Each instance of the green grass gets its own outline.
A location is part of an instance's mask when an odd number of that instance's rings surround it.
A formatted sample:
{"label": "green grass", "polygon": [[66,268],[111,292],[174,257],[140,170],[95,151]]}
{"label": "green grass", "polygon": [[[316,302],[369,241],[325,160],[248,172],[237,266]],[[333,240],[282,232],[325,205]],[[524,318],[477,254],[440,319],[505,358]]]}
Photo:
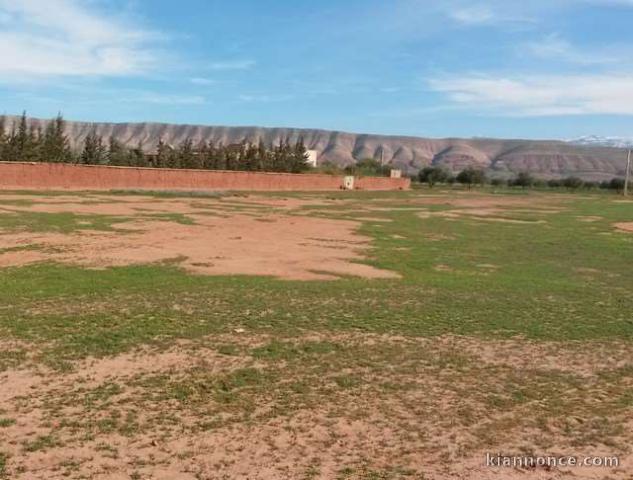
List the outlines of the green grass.
{"label": "green grass", "polygon": [[16,423],[15,419],[5,418],[0,418],[0,428],[6,428],[15,424]]}
{"label": "green grass", "polygon": [[8,456],[0,451],[0,479],[8,478],[7,476],[6,465],[7,467]]}
{"label": "green grass", "polygon": [[26,452],[35,452],[58,446],[58,442],[53,435],[40,435],[33,440],[24,443],[23,447]]}
{"label": "green grass", "polygon": [[[163,342],[173,338],[194,338],[213,333],[225,333],[238,326],[254,332],[296,336],[307,331],[355,331],[425,336],[452,334],[502,338],[521,336],[537,340],[633,339],[633,236],[613,231],[612,222],[633,220],[631,205],[614,202],[612,197],[600,196],[565,201],[561,213],[537,214],[533,212],[505,214],[514,218],[545,219],[542,224],[516,224],[483,222],[469,216],[455,221],[438,217],[421,219],[410,209],[415,192],[380,194],[376,205],[392,207],[392,211],[369,212],[365,216],[389,218],[391,222],[364,222],[361,232],[373,238],[373,249],[367,263],[402,274],[402,280],[369,280],[346,278],[333,282],[298,282],[256,277],[211,277],[190,275],[169,264],[91,270],[66,265],[46,264],[4,269],[0,281],[0,329],[15,338],[42,344],[49,357],[68,359],[115,354],[141,344]],[[10,218],[12,228],[70,231],[75,228],[108,229],[114,217],[90,216],[90,225],[79,224],[82,215],[24,213]],[[331,216],[372,202],[374,196],[361,192],[352,196],[353,203],[328,208]],[[261,355],[290,355],[288,351],[273,346],[271,351],[260,351]],[[579,216],[602,216],[603,220],[591,223],[577,221]],[[435,210],[447,209],[441,205],[421,208]],[[437,265],[447,267],[438,272]]]}
{"label": "green grass", "polygon": [[[418,213],[455,210],[446,201],[482,194],[422,190],[410,192],[267,193],[263,196],[307,199],[310,204],[289,214],[346,219],[375,218],[361,221],[360,232],[373,240],[366,263],[401,274],[401,280],[370,280],[348,277],[333,281],[290,281],[264,277],[191,275],[178,268],[177,262],[93,270],[50,262],[0,270],[0,338],[9,343],[0,352],[0,371],[44,363],[59,371],[48,378],[55,387],[33,390],[15,401],[16,411],[0,411],[0,429],[9,429],[26,406],[42,414],[42,430],[18,441],[26,455],[56,447],[96,443],[95,449],[117,458],[117,448],[98,442],[99,436],[116,434],[132,439],[143,433],[152,439],[254,425],[307,411],[324,413],[325,426],[330,419],[345,418],[381,423],[403,437],[401,448],[424,449],[432,455],[445,454],[424,425],[449,433],[463,429],[472,444],[459,444],[464,452],[504,446],[520,437],[516,432],[539,432],[531,444],[546,452],[554,435],[564,439],[568,448],[627,445],[625,426],[633,407],[633,365],[623,355],[633,338],[633,235],[613,230],[613,222],[633,221],[632,206],[608,195],[537,194],[521,191],[491,193],[501,198],[544,199],[561,211],[546,214],[526,207],[512,207],[494,216],[526,223],[501,223],[477,215],[421,218]],[[192,361],[177,368],[108,378],[95,383],[89,376],[67,377],[86,357],[107,357],[144,347],[156,353],[172,348],[179,339],[189,340],[179,347]],[[18,213],[0,216],[1,231],[71,232],[85,228],[112,231],[112,225],[131,218],[91,215]],[[528,356],[547,346],[556,360],[581,357],[580,366],[560,362],[544,368],[510,359],[507,364],[485,361],[464,346],[502,345],[505,339],[515,339]],[[370,459],[341,463],[336,478],[382,479],[420,478],[394,458],[389,465],[374,466]],[[271,209],[227,199],[221,207],[243,213]],[[136,218],[154,218],[179,223],[192,223],[185,215],[140,213]],[[318,478],[323,465],[317,459],[304,469],[304,478]],[[605,347],[598,370],[587,375],[592,356]],[[431,206],[415,203],[428,194],[439,200]],[[0,478],[7,475],[7,457],[0,454]],[[72,462],[62,466],[69,474],[79,467]],[[612,364],[603,360],[609,355],[623,360]],[[578,219],[589,216],[602,218],[590,223]],[[198,207],[204,206],[204,195],[194,199]],[[321,199],[340,200],[319,206]]]}
{"label": "green grass", "polygon": [[[0,215],[0,229],[10,231],[50,232],[63,233],[71,233],[75,231],[88,230],[114,231],[113,224],[123,222],[130,219],[127,217],[104,215],[82,215],[65,212],[57,213],[28,212],[10,213],[2,212]],[[0,198],[0,204],[4,202]]]}

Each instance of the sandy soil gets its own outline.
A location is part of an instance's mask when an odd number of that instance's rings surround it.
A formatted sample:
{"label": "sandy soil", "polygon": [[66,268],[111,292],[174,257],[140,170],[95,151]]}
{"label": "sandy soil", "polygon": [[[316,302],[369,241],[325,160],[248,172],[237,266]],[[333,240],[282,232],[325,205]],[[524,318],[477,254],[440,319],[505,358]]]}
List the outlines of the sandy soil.
{"label": "sandy soil", "polygon": [[[272,213],[267,209],[256,214],[230,209],[236,204],[215,200],[197,199],[149,201],[145,198],[100,198],[91,198],[91,202],[77,202],[76,198],[66,196],[61,199],[52,196],[53,201],[41,198],[38,203],[27,207],[10,205],[3,207],[7,214],[18,214],[23,211],[54,213],[67,212],[90,215],[113,215],[130,217],[130,221],[113,225],[114,231],[75,230],[71,233],[0,232],[0,267],[15,266],[44,261],[54,261],[96,268],[168,261],[174,261],[189,271],[200,274],[225,275],[231,274],[262,275],[299,280],[334,279],[343,274],[371,278],[398,278],[398,274],[359,263],[369,247],[370,239],[357,233],[358,222]],[[185,214],[194,224],[188,225],[169,220],[147,218],[147,214]]]}
{"label": "sandy soil", "polygon": [[[449,368],[420,374],[394,372],[394,381],[416,384],[410,389],[385,395],[370,390],[330,395],[322,406],[270,415],[265,402],[258,405],[261,414],[246,422],[229,423],[210,429],[196,429],[196,423],[205,419],[177,402],[161,402],[140,394],[132,379],[159,373],[175,377],[195,365],[214,375],[255,364],[249,356],[221,356],[212,346],[236,340],[228,336],[211,338],[208,343],[182,341],[167,351],[138,350],[111,358],[86,360],[76,363],[74,372],[62,374],[41,369],[10,370],[1,374],[0,411],[20,412],[16,423],[1,430],[9,442],[0,442],[4,451],[10,453],[9,472],[22,471],[30,479],[84,478],[107,479],[141,478],[154,479],[235,479],[268,480],[306,478],[339,479],[342,467],[350,466],[377,471],[399,465],[403,471],[416,472],[411,476],[355,476],[342,478],[420,478],[432,480],[471,479],[475,480],[598,479],[628,480],[633,457],[618,450],[622,464],[619,468],[570,468],[561,470],[490,468],[484,465],[485,453],[521,453],[532,444],[534,452],[545,454],[614,455],[615,447],[576,447],[555,430],[549,432],[550,440],[546,451],[533,446],[540,433],[516,424],[513,415],[524,416],[527,412],[491,411],[473,423],[460,421],[455,412],[481,408],[475,400],[479,388],[495,388],[509,379],[502,377],[483,380],[460,375]],[[484,341],[470,338],[447,336],[434,339],[420,339],[380,335],[348,334],[330,337],[321,335],[319,339],[370,348],[382,345],[401,346],[404,352],[427,351],[430,359],[456,354],[467,355],[481,366],[497,367],[514,372],[539,371],[579,375],[589,384],[608,370],[620,368],[632,357],[631,347],[623,344],[591,345],[538,344],[519,340]],[[94,437],[60,424],[59,419],[85,421],[94,417],[96,422],[113,409],[124,416],[132,408],[140,412],[137,420],[147,426],[132,437],[105,431]],[[96,410],[89,401],[68,403],[63,396],[71,393],[80,397],[108,385],[123,385],[122,390]],[[53,431],[57,443],[35,451],[25,451],[23,445]],[[476,432],[498,427],[503,425],[497,444],[481,445]],[[245,346],[261,345],[269,340],[266,336],[245,335],[236,339]],[[151,423],[174,414],[180,425],[174,428],[170,423]],[[459,390],[474,390],[472,399],[460,398]]]}
{"label": "sandy soil", "polygon": [[618,223],[614,225],[617,229],[627,232],[633,232],[633,222],[625,222],[623,223]]}
{"label": "sandy soil", "polygon": [[[523,339],[487,341],[463,337],[413,338],[355,333],[294,339],[336,342],[348,348],[361,346],[365,352],[395,349],[400,353],[372,370],[372,357],[368,353],[367,368],[332,368],[324,361],[319,376],[346,374],[371,378],[364,387],[336,390],[328,379],[289,369],[285,360],[276,365],[285,382],[312,381],[309,392],[292,399],[275,398],[277,391],[255,398],[255,410],[248,419],[217,422],[215,407],[230,418],[233,406],[219,404],[210,392],[200,406],[152,395],[152,387],[138,384],[159,375],[177,381],[193,369],[211,379],[244,368],[272,368],[248,352],[272,339],[236,329],[232,335],[178,342],[161,350],[147,347],[113,357],[76,361],[69,372],[53,371],[33,360],[0,373],[0,417],[16,420],[0,428],[0,452],[8,454],[7,471],[16,478],[37,479],[79,478],[114,479],[340,479],[342,467],[358,467],[352,478],[410,478],[432,480],[598,480],[629,480],[633,465],[631,450],[633,424],[623,416],[621,433],[611,436],[609,449],[604,442],[574,444],[596,416],[592,407],[633,387],[629,376],[615,386],[607,381],[611,373],[630,368],[633,352],[629,344],[535,343]],[[32,200],[34,205],[4,204],[0,214],[12,215],[23,211],[130,217],[114,224],[114,231],[76,230],[71,233],[0,232],[0,267],[52,260],[94,268],[169,261],[198,274],[268,275],[291,279],[332,279],[342,275],[392,279],[397,274],[357,263],[368,254],[369,239],[357,233],[358,222],[296,215],[298,209],[318,203],[310,199],[231,198],[227,199],[151,199],[141,196],[61,196],[54,197],[16,196],[13,200]],[[424,212],[424,205],[446,204],[447,200],[428,196],[410,205],[423,218],[436,215],[507,221],[503,216],[519,213],[559,211],[530,198],[452,198],[453,212]],[[491,469],[484,465],[485,453],[518,453],[528,451],[544,454],[620,455],[620,468],[517,469]],[[567,375],[575,379],[561,398],[550,392],[501,409],[489,403],[491,392],[513,392],[508,386],[540,388],[529,381],[552,378],[553,388]],[[568,409],[545,425],[535,425],[535,414],[550,398],[579,407],[577,411]],[[131,435],[106,429],[113,414],[120,421],[130,415],[141,427]],[[34,346],[0,340],[0,352],[27,349],[31,360],[39,354]],[[192,224],[147,216],[163,213],[186,215]],[[396,467],[412,475],[387,477],[371,473]],[[227,344],[243,347],[237,355],[222,355],[217,346]],[[45,315],[53,306],[41,305],[28,313]],[[42,438],[55,438],[42,448],[28,447]],[[615,228],[633,232],[633,223],[615,224]],[[100,397],[106,388],[119,387],[113,395]],[[451,268],[439,263],[434,269],[445,272]],[[275,384],[280,391],[293,392],[283,384]],[[312,395],[324,395],[306,407]],[[479,264],[486,271],[500,266]],[[429,239],[451,240],[438,234]],[[361,218],[381,221],[369,214]],[[396,386],[382,391],[383,384]]]}

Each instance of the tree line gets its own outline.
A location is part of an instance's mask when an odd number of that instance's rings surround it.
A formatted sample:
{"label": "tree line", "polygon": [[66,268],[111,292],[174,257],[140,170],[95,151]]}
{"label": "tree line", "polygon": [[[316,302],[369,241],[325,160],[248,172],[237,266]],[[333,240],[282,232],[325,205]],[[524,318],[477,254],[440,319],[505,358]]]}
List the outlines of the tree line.
{"label": "tree line", "polygon": [[417,180],[421,183],[426,184],[431,188],[438,184],[450,184],[458,183],[471,188],[477,185],[489,184],[493,186],[501,186],[531,188],[565,188],[571,190],[598,188],[619,191],[624,189],[624,179],[617,177],[610,180],[600,182],[592,181],[586,181],[576,176],[568,176],[564,178],[544,180],[534,176],[528,172],[520,172],[515,176],[509,179],[495,178],[488,178],[484,170],[473,167],[467,167],[456,175],[442,166],[428,166],[419,171]]}
{"label": "tree line", "polygon": [[80,150],[73,150],[65,131],[65,122],[61,114],[47,124],[44,129],[28,122],[25,111],[7,130],[6,117],[0,117],[0,161],[71,163],[89,165],[97,165],[222,170],[263,171],[298,173],[309,169],[307,151],[302,138],[293,144],[288,139],[280,141],[278,145],[267,145],[260,141],[257,145],[244,141],[238,144],[226,145],[203,141],[195,144],[192,139],[186,139],[181,144],[174,146],[166,144],[161,138],[153,151],[146,152],[141,144],[130,148],[112,136],[105,140],[93,129],[87,135]]}

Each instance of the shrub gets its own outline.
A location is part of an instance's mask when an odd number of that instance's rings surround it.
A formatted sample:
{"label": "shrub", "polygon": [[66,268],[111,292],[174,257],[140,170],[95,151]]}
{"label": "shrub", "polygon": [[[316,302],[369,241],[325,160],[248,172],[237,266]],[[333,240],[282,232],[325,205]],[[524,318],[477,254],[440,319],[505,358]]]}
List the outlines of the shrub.
{"label": "shrub", "polygon": [[528,187],[532,187],[534,185],[535,181],[534,177],[528,172],[520,172],[517,176],[511,183],[512,186],[519,186],[524,188]]}
{"label": "shrub", "polygon": [[571,190],[575,190],[581,188],[584,184],[583,180],[577,177],[571,176],[564,178],[562,182],[562,186]]}
{"label": "shrub", "polygon": [[492,186],[502,186],[507,184],[508,182],[500,178],[492,178],[490,182]]}
{"label": "shrub", "polygon": [[458,174],[456,178],[457,182],[466,185],[470,188],[474,185],[483,185],[486,181],[486,176],[483,170],[472,167],[467,167]]}
{"label": "shrub", "polygon": [[443,168],[439,167],[430,166],[422,169],[418,176],[420,183],[427,183],[431,189],[434,185],[438,183],[446,183],[451,176],[452,176],[450,172]]}

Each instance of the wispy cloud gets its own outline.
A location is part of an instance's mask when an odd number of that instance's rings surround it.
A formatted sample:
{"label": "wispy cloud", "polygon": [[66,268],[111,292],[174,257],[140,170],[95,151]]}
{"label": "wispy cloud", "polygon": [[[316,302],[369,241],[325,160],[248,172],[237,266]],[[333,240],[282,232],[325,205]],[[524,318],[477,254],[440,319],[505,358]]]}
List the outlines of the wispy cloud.
{"label": "wispy cloud", "polygon": [[212,79],[201,77],[195,77],[190,79],[190,82],[195,85],[202,86],[212,86],[217,84],[217,81]]}
{"label": "wispy cloud", "polygon": [[566,40],[562,38],[557,34],[550,34],[536,41],[529,42],[521,46],[521,50],[536,57],[546,59],[558,60],[580,65],[590,65],[611,64],[624,60],[618,56],[605,50],[601,51],[594,49],[583,49],[576,47]]}
{"label": "wispy cloud", "polygon": [[0,20],[5,19],[0,36],[0,76],[25,80],[41,76],[122,76],[142,73],[152,68],[156,61],[156,53],[149,45],[161,37],[157,34],[143,29],[122,18],[97,11],[91,2],[91,9],[83,2],[76,0],[0,0]]}
{"label": "wispy cloud", "polygon": [[479,26],[494,26],[515,28],[520,24],[531,24],[535,22],[534,18],[530,16],[521,8],[517,8],[510,2],[500,4],[497,2],[488,2],[486,3],[449,5],[446,12],[449,18],[458,24],[466,27]]}
{"label": "wispy cloud", "polygon": [[497,18],[490,7],[485,5],[476,5],[472,6],[455,8],[449,11],[449,15],[451,18],[459,23],[466,25],[483,25],[493,23]]}
{"label": "wispy cloud", "polygon": [[220,71],[229,70],[247,70],[253,68],[257,63],[253,60],[229,60],[227,61],[222,61],[211,63],[209,67],[212,70]]}
{"label": "wispy cloud", "polygon": [[267,103],[280,102],[292,100],[295,96],[288,94],[276,95],[256,94],[258,95],[243,94],[238,97],[240,101],[252,103],[251,102]]}
{"label": "wispy cloud", "polygon": [[607,114],[633,115],[633,74],[598,74],[596,75],[539,75],[519,77],[501,77],[477,75],[464,75],[432,79],[429,83],[430,89],[446,95],[452,104],[483,114],[491,114],[503,116],[541,116]]}
{"label": "wispy cloud", "polygon": [[194,95],[183,95],[159,93],[157,92],[142,91],[140,92],[134,92],[131,96],[119,98],[118,100],[127,103],[141,103],[161,105],[201,105],[206,103],[206,97]]}

